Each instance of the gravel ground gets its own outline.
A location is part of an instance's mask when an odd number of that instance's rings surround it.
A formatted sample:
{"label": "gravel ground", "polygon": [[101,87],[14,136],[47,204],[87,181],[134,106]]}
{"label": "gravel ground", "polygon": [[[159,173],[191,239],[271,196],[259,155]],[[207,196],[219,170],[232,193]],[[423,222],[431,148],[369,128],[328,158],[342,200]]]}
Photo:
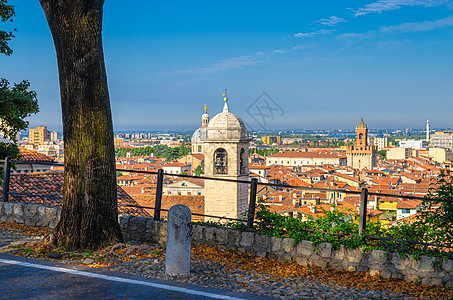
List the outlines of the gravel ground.
{"label": "gravel ground", "polygon": [[[105,268],[140,276],[169,280],[234,291],[269,296],[282,299],[419,299],[415,297],[390,291],[378,291],[346,287],[336,284],[319,280],[300,278],[284,278],[261,272],[233,267],[228,267],[213,261],[192,256],[191,269],[191,274],[186,276],[169,276],[165,274],[165,258],[159,257],[147,258],[114,265]],[[25,235],[15,231],[0,229],[0,250],[9,246],[39,239],[39,237]]]}
{"label": "gravel ground", "polygon": [[376,291],[354,288],[349,288],[334,284],[330,284],[319,281],[307,280],[303,278],[297,279],[286,279],[263,273],[237,268],[228,268],[218,263],[197,258],[192,258],[191,267],[191,274],[186,276],[167,276],[164,271],[165,262],[163,258],[151,258],[130,262],[110,267],[108,268],[113,270],[146,277],[177,281],[240,292],[244,292],[259,295],[264,295],[282,299],[418,299],[415,297],[388,291]]}

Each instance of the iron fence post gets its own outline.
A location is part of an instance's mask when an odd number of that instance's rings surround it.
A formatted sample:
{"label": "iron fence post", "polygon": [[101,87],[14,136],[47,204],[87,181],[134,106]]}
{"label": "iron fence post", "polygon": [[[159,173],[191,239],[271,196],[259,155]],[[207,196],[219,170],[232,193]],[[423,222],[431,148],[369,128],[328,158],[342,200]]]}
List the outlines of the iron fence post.
{"label": "iron fence post", "polygon": [[156,221],[160,220],[160,215],[162,198],[163,182],[163,169],[159,169],[158,172],[157,179],[156,196],[155,201],[154,216],[154,220]]}
{"label": "iron fence post", "polygon": [[6,157],[5,160],[4,170],[3,187],[3,195],[2,200],[3,202],[7,202],[8,200],[9,192],[10,174],[10,157]]}
{"label": "iron fence post", "polygon": [[256,202],[257,186],[257,179],[252,177],[251,181],[250,194],[250,198],[248,211],[247,230],[249,230],[254,227],[253,226],[255,213]]}
{"label": "iron fence post", "polygon": [[359,225],[359,235],[362,235],[364,230],[365,230],[366,226],[367,208],[367,204],[368,192],[367,188],[362,188],[361,193],[360,206],[359,210],[360,214]]}

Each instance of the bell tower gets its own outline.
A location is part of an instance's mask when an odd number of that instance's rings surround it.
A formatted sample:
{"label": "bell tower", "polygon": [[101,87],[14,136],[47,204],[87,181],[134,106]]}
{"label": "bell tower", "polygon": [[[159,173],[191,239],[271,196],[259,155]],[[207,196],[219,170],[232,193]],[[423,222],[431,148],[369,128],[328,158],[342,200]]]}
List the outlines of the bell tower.
{"label": "bell tower", "polygon": [[[204,153],[205,159],[205,176],[225,179],[242,180],[249,180],[249,168],[248,163],[249,141],[246,135],[246,127],[240,118],[229,111],[227,94],[224,92],[224,104],[223,111],[212,118],[209,122],[207,128],[207,135],[205,139],[202,139],[205,145]],[[248,200],[248,184],[242,183],[209,180],[205,180],[205,214],[209,215],[235,218],[239,218],[247,210]],[[213,218],[205,218],[208,220],[219,221],[219,219]]]}
{"label": "bell tower", "polygon": [[361,121],[357,127],[356,130],[357,137],[356,142],[357,140],[357,147],[366,147],[368,144],[368,129],[366,125],[363,120],[363,116],[361,120]]}
{"label": "bell tower", "polygon": [[356,169],[365,169],[372,170],[376,165],[376,159],[377,147],[372,145],[368,145],[368,130],[367,126],[364,122],[362,116],[361,122],[357,125],[356,129],[356,133],[357,137],[354,145],[348,145],[346,152],[348,166],[352,167]]}

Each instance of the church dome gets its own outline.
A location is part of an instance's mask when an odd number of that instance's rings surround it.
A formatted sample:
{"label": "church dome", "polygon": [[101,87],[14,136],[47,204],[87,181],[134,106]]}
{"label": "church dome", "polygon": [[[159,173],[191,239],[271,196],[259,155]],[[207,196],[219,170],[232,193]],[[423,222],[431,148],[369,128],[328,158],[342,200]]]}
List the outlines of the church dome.
{"label": "church dome", "polygon": [[361,122],[358,124],[357,129],[367,129],[367,125],[364,123],[363,118],[362,116]]}
{"label": "church dome", "polygon": [[207,129],[201,127],[197,129],[192,136],[191,142],[194,143],[198,143],[202,142],[201,139],[206,139],[207,137]]}
{"label": "church dome", "polygon": [[246,127],[242,120],[237,116],[229,111],[227,103],[228,100],[226,96],[224,97],[225,104],[222,112],[215,116],[210,120],[207,128],[209,133],[208,134],[209,139],[226,140],[233,139],[233,140],[246,138]]}

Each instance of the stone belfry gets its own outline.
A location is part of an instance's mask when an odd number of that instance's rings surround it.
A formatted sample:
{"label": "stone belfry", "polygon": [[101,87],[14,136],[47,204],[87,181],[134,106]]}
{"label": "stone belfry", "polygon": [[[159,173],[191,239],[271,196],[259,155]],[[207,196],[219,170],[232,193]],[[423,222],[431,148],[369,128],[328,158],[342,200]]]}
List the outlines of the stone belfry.
{"label": "stone belfry", "polygon": [[[249,141],[246,134],[246,127],[240,118],[229,111],[227,94],[224,92],[224,104],[223,111],[212,118],[207,125],[207,132],[206,137],[200,139],[204,144],[205,170],[205,176],[212,177],[239,180],[249,180],[249,168],[248,163]],[[205,180],[205,214],[210,215],[234,218],[241,217],[241,214],[247,210],[248,198],[248,184],[231,182],[209,180]],[[218,221],[220,219],[210,219]]]}
{"label": "stone belfry", "polygon": [[357,136],[356,141],[353,145],[348,145],[346,150],[347,160],[347,164],[351,167],[359,170],[364,169],[372,170],[376,165],[376,156],[377,150],[376,146],[370,145],[368,143],[368,129],[362,118],[361,121],[356,128],[356,132]]}

